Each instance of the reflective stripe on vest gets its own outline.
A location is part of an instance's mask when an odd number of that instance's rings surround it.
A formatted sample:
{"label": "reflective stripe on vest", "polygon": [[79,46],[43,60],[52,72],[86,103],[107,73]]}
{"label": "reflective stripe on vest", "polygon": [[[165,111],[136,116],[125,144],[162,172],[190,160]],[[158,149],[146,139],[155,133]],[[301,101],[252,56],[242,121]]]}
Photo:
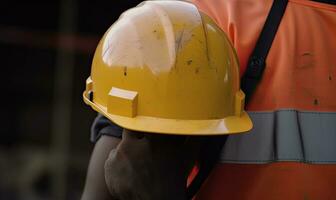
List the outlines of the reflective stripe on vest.
{"label": "reflective stripe on vest", "polygon": [[288,110],[281,110],[272,112],[249,112],[254,124],[253,130],[248,134],[229,136],[221,155],[220,162],[223,163],[267,163],[275,161],[296,161],[310,163],[336,163],[336,112],[315,112]]}

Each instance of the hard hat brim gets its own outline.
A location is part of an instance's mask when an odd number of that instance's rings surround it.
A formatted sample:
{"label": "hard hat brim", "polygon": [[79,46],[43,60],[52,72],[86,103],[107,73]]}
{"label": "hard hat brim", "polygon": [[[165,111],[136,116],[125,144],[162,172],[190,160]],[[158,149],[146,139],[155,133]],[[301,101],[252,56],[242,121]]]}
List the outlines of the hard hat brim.
{"label": "hard hat brim", "polygon": [[171,119],[143,116],[127,117],[116,115],[111,114],[107,112],[107,108],[101,105],[93,103],[88,97],[84,91],[83,98],[85,103],[91,106],[92,108],[106,117],[114,123],[126,129],[143,132],[146,132],[160,134],[183,135],[206,136],[207,135],[219,135],[234,134],[243,133],[248,131],[252,129],[252,122],[250,118],[246,112],[242,112],[241,116],[230,116],[225,118],[219,119],[197,120]]}

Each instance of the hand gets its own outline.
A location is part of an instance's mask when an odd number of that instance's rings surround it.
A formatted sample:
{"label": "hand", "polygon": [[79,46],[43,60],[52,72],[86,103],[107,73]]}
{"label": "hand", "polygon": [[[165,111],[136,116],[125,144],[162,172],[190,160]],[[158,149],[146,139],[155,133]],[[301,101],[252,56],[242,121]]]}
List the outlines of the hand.
{"label": "hand", "polygon": [[177,136],[153,134],[146,134],[132,131],[124,130],[123,138],[117,148],[111,151],[108,158],[105,163],[105,178],[107,186],[113,198],[120,200],[131,200],[135,199],[152,200],[166,200],[164,199],[184,200],[185,196],[186,182],[189,171],[198,156],[199,139],[182,136]]}

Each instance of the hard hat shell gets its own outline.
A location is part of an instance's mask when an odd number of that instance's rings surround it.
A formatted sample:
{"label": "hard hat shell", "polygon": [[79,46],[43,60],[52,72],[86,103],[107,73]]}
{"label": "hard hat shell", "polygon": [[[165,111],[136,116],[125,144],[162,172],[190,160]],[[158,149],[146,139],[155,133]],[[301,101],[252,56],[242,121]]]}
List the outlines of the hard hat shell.
{"label": "hard hat shell", "polygon": [[83,95],[84,101],[94,109],[118,125],[127,129],[138,131],[167,134],[196,135],[216,135],[246,132],[252,128],[252,123],[244,109],[244,93],[240,90],[238,60],[234,50],[223,31],[206,15],[198,11],[197,7],[190,3],[179,1],[145,1],[138,6],[123,13],[119,19],[108,30],[100,41],[95,53],[92,65],[91,76],[87,79],[85,91]]}

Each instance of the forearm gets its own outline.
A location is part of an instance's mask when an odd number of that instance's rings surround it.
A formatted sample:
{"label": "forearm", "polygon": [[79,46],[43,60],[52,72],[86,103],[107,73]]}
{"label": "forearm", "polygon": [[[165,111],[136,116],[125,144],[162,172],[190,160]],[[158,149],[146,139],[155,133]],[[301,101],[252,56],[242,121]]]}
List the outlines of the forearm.
{"label": "forearm", "polygon": [[84,189],[81,200],[108,200],[112,199],[108,190],[106,186],[104,175],[104,165],[107,158],[111,150],[116,148],[120,141],[120,139],[115,137],[106,136],[102,136],[95,145],[91,158],[88,169],[86,181]]}

